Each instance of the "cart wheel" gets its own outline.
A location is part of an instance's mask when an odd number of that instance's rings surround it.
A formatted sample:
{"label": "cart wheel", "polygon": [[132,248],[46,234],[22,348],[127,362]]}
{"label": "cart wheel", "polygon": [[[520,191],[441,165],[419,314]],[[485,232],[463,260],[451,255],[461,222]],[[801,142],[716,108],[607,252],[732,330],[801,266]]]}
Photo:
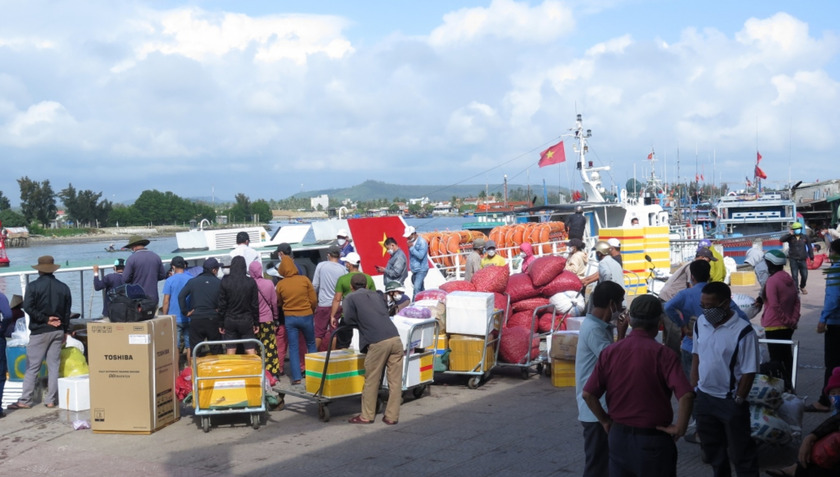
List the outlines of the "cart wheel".
{"label": "cart wheel", "polygon": [[529,379],[530,375],[530,373],[529,368],[522,368],[521,373],[521,375],[522,379],[526,380]]}
{"label": "cart wheel", "polygon": [[319,417],[322,422],[328,422],[330,419],[330,412],[326,404],[320,402],[318,410],[319,416]]}
{"label": "cart wheel", "polygon": [[541,363],[536,365],[536,374],[542,374],[544,369],[544,365]]}
{"label": "cart wheel", "polygon": [[250,416],[251,424],[254,430],[258,430],[260,426],[261,422],[260,414],[258,413],[251,413]]}
{"label": "cart wheel", "polygon": [[201,422],[202,428],[205,433],[209,432],[210,428],[210,417],[201,417]]}
{"label": "cart wheel", "polygon": [[417,399],[421,398],[424,394],[426,390],[426,385],[421,385],[414,388],[413,388],[412,392],[415,399]]}
{"label": "cart wheel", "polygon": [[481,383],[481,377],[477,376],[469,379],[467,383],[468,388],[473,389],[477,389]]}

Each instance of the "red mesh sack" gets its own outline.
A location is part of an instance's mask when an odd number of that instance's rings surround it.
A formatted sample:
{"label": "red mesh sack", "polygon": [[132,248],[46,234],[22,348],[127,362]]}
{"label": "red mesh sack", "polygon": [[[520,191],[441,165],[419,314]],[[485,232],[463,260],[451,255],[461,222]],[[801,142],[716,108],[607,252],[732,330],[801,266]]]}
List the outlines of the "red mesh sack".
{"label": "red mesh sack", "polygon": [[533,314],[533,310],[528,310],[522,311],[512,314],[505,325],[509,328],[520,327],[530,330],[531,328],[531,323]]}
{"label": "red mesh sack", "polygon": [[554,256],[544,256],[536,259],[528,266],[527,273],[530,276],[535,287],[541,287],[549,283],[565,269],[566,259],[562,257]]}
{"label": "red mesh sack", "polygon": [[446,303],[446,298],[447,292],[441,289],[431,289],[429,290],[425,290],[420,292],[415,295],[414,300],[415,302],[423,300],[436,300],[442,303]]}
{"label": "red mesh sack", "polygon": [[511,276],[508,281],[506,290],[511,299],[512,302],[517,302],[522,300],[539,296],[540,294],[539,288],[534,286],[530,277],[527,273],[519,273]]}
{"label": "red mesh sack", "polygon": [[530,340],[530,330],[520,327],[515,327],[511,328],[505,328],[501,336],[499,352],[500,357],[503,362],[518,364],[519,363],[524,363],[530,352],[530,359],[536,359],[539,355],[539,338],[536,336]]}
{"label": "red mesh sack", "polygon": [[517,301],[511,305],[512,312],[517,312],[527,310],[532,311],[538,307],[546,305],[550,303],[549,299],[542,297],[538,297],[534,298],[530,298],[525,300]]}
{"label": "red mesh sack", "polygon": [[475,287],[475,291],[486,292],[505,293],[510,274],[507,266],[488,266],[481,269],[474,274],[471,281]]}
{"label": "red mesh sack", "polygon": [[[540,333],[545,333],[551,331],[552,321],[552,314],[550,310],[539,315],[538,322],[538,329]],[[554,331],[562,330],[566,330],[566,325],[565,321],[561,322],[562,316],[557,314],[554,318]]]}
{"label": "red mesh sack", "polygon": [[450,281],[445,283],[440,286],[440,289],[448,293],[455,291],[468,291],[472,292],[477,291],[475,287],[471,282],[463,280],[456,280],[454,281]]}
{"label": "red mesh sack", "polygon": [[541,294],[545,297],[550,297],[558,293],[570,291],[579,291],[582,287],[582,283],[578,276],[574,273],[569,271],[564,271],[547,284],[540,289]]}
{"label": "red mesh sack", "polygon": [[503,310],[507,308],[508,301],[507,296],[501,293],[494,293],[494,305],[495,309],[501,309]]}

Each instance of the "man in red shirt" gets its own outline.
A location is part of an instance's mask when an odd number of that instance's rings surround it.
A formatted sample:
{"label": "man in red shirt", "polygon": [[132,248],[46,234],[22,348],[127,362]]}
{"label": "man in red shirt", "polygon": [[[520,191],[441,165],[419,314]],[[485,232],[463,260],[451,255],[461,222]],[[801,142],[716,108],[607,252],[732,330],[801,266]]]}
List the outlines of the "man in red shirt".
{"label": "man in red shirt", "polygon": [[[663,314],[661,302],[654,295],[643,295],[634,299],[629,310],[632,331],[625,339],[607,347],[600,355],[594,370],[583,389],[583,399],[609,435],[609,461],[610,475],[655,476],[676,476],[677,451],[675,441],[685,433],[691,413],[694,395],[675,352],[654,340]],[[677,421],[673,423],[673,413],[670,400],[673,393],[679,401]],[[605,393],[610,413],[606,413],[598,399]]]}

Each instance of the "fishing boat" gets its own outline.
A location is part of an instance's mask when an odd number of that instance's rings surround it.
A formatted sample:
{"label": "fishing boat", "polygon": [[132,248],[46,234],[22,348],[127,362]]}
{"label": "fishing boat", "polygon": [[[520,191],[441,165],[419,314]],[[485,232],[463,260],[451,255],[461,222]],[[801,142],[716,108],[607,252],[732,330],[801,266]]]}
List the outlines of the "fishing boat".
{"label": "fishing boat", "polygon": [[786,194],[777,192],[763,193],[759,192],[749,193],[739,193],[733,192],[720,198],[715,205],[711,215],[716,221],[713,232],[713,242],[723,246],[725,256],[731,257],[739,264],[743,264],[746,253],[756,240],[762,240],[763,250],[782,249],[782,244],[779,240],[793,222],[797,221],[796,204]]}

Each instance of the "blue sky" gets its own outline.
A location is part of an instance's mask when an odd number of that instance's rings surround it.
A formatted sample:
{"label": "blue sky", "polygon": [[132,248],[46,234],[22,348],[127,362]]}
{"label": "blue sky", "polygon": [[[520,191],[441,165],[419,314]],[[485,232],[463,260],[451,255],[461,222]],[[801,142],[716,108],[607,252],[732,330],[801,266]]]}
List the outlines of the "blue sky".
{"label": "blue sky", "polygon": [[770,185],[782,186],[789,181],[835,178],[840,124],[840,39],[838,2],[722,1],[692,2],[631,0],[555,1],[250,1],[106,1],[72,2],[0,0],[0,156],[4,165],[0,190],[16,204],[20,196],[16,178],[49,179],[56,191],[71,183],[78,189],[91,189],[116,202],[131,201],[144,189],[170,190],[184,197],[210,196],[229,199],[241,191],[254,198],[283,198],[299,191],[353,185],[368,179],[404,184],[498,183],[506,173],[512,182],[577,187],[573,163],[537,169],[538,152],[557,142],[580,112],[593,134],[589,159],[612,168],[604,183],[622,186],[633,174],[646,175],[646,155],[655,147],[658,173],[675,180],[677,155],[683,180],[702,172],[707,182],[725,181],[737,189],[752,172],[757,148]]}

